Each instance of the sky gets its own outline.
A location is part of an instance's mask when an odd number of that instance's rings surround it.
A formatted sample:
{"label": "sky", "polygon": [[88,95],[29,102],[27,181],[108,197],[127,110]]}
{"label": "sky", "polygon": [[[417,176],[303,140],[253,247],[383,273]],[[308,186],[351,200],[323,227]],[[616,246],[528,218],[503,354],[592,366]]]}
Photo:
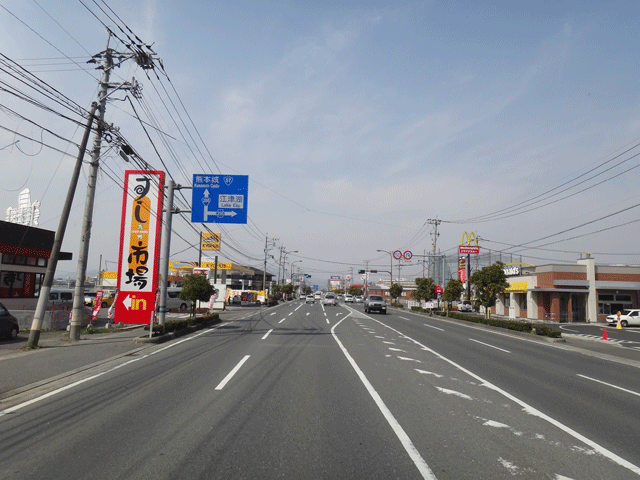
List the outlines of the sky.
{"label": "sky", "polygon": [[[403,266],[401,278],[422,277],[421,257],[433,249],[433,220],[439,220],[436,251],[454,256],[464,231],[477,233],[482,251],[500,252],[533,264],[574,263],[580,252],[591,252],[599,264],[640,264],[639,232],[640,102],[637,1],[461,2],[457,1],[223,2],[60,0],[1,0],[0,5],[0,53],[86,110],[96,98],[100,72],[85,62],[107,47],[107,26],[115,32],[108,46],[127,54],[126,34],[134,34],[155,52],[154,70],[144,70],[132,60],[125,60],[110,79],[113,84],[134,79],[142,85],[141,101],[123,91],[113,93],[105,116],[148,164],[165,171],[180,185],[190,186],[193,174],[249,175],[248,225],[209,225],[210,230],[223,232],[220,260],[262,268],[268,238],[267,270],[277,276],[280,247],[292,253],[285,258],[323,287],[330,276],[343,276],[363,268],[388,269],[391,251],[411,251],[415,258]],[[17,207],[18,193],[26,187],[41,204],[39,227],[52,230],[57,228],[82,134],[82,115],[41,95],[10,74],[3,62],[0,77],[0,207]],[[97,186],[88,271],[117,269],[123,172],[132,166],[105,144]],[[200,224],[191,224],[188,215],[174,215],[171,259],[197,262]],[[88,173],[85,162],[62,248],[77,260]],[[49,106],[48,112],[8,93],[8,84]],[[56,277],[76,277],[76,261],[60,262]],[[189,209],[190,190],[181,190],[180,208]]]}

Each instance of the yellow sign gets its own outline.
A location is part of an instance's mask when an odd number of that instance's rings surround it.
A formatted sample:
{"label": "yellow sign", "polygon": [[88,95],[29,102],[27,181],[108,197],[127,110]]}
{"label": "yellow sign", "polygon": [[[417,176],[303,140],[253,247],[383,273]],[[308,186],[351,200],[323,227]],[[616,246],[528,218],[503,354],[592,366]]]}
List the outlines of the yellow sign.
{"label": "yellow sign", "polygon": [[218,251],[220,250],[221,236],[220,232],[202,232],[201,242],[201,246],[202,250],[211,250]]}
{"label": "yellow sign", "polygon": [[467,241],[466,245],[473,245],[478,246],[478,239],[474,232],[469,232],[468,234],[465,230],[461,238],[460,246],[465,245],[465,240]]}
{"label": "yellow sign", "polygon": [[507,293],[508,292],[514,292],[523,293],[527,291],[527,281],[515,281],[510,283],[509,287],[505,289]]}
{"label": "yellow sign", "polygon": [[[233,263],[229,262],[218,262],[217,265],[217,269],[220,270],[229,270],[233,269]],[[216,263],[214,262],[202,262],[201,264],[201,268],[208,268],[212,269],[216,268]]]}

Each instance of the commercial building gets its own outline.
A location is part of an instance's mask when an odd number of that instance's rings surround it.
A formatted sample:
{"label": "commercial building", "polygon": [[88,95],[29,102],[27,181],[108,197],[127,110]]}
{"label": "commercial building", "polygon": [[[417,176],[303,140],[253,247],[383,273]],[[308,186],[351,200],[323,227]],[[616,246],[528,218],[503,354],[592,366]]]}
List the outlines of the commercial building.
{"label": "commercial building", "polygon": [[[10,310],[35,310],[41,286],[43,282],[55,237],[55,232],[21,224],[0,221],[0,301]],[[60,252],[59,260],[72,260],[72,254],[65,252]]]}
{"label": "commercial building", "polygon": [[575,265],[553,264],[536,266],[524,265],[506,265],[505,272],[510,285],[505,293],[499,296],[493,312],[511,317],[562,322],[604,322],[607,315],[629,308],[639,308],[640,302],[640,265],[597,265],[594,258],[586,252],[580,256]]}

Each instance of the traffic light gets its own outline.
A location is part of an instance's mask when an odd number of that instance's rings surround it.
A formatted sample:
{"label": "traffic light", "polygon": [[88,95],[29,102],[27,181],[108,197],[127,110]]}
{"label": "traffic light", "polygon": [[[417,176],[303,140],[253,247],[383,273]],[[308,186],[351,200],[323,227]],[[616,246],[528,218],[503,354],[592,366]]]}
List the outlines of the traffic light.
{"label": "traffic light", "polygon": [[365,270],[361,269],[356,272],[359,274],[364,274],[365,272]]}

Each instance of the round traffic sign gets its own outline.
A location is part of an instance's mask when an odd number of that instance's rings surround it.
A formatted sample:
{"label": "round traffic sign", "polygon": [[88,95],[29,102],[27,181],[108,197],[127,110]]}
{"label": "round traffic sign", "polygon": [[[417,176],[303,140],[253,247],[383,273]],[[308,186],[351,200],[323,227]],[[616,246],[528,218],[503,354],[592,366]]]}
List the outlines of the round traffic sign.
{"label": "round traffic sign", "polygon": [[403,253],[403,255],[405,260],[411,260],[411,259],[413,255],[411,251],[408,250]]}
{"label": "round traffic sign", "polygon": [[395,260],[399,260],[401,259],[403,255],[401,251],[399,250],[397,250],[393,252],[393,258],[397,259]]}

